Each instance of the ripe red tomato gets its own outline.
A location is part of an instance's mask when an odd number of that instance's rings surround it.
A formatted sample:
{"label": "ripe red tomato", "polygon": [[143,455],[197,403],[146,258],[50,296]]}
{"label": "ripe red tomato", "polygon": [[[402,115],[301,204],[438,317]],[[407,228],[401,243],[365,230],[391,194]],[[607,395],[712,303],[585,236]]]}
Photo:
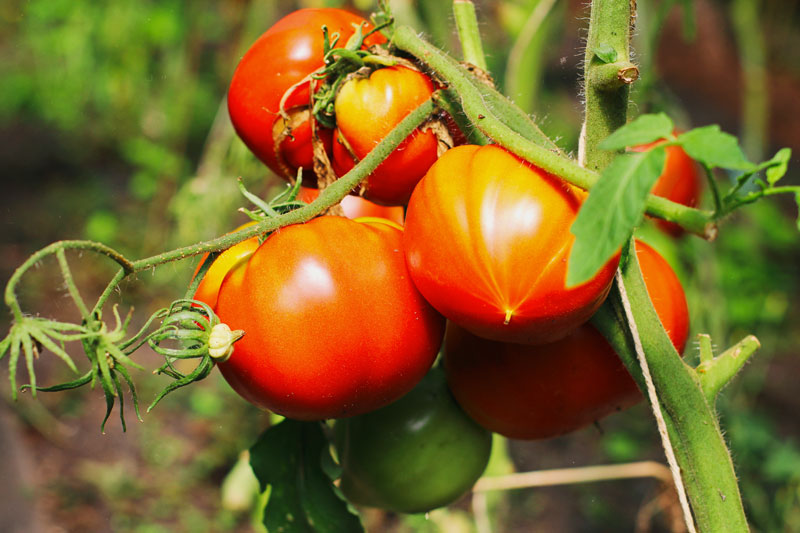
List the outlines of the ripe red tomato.
{"label": "ripe red tomato", "polygon": [[409,270],[416,285],[428,301],[448,319],[485,338],[530,344],[550,342],[562,337],[587,320],[602,303],[608,291],[619,258],[612,259],[592,280],[572,288],[565,287],[567,263],[574,237],[569,231],[581,203],[580,194],[565,182],[526,163],[500,147],[467,145],[451,149],[436,162],[414,190],[407,211],[404,243]]}
{"label": "ripe red tomato", "polygon": [[[284,130],[285,124],[279,114],[280,102],[284,94],[323,64],[324,41],[321,26],[326,25],[330,34],[340,33],[338,45],[343,47],[354,32],[354,25],[367,22],[361,17],[340,9],[325,8],[298,10],[284,17],[258,38],[242,58],[235,71],[228,93],[228,107],[232,122],[238,134],[253,153],[277,174],[287,179],[294,178],[299,166],[311,171],[313,162],[309,116],[310,84],[303,83],[292,89],[284,107],[295,123],[291,127],[292,137],[285,138],[279,147],[275,147],[275,138]],[[377,32],[366,39],[365,46],[383,43],[386,39]],[[320,135],[330,151],[331,131],[320,127]],[[373,27],[367,23],[365,32]]]}
{"label": "ripe red tomato", "polygon": [[[553,437],[581,428],[617,410],[629,407],[641,400],[642,395],[617,355],[601,334],[590,324],[583,325],[563,339],[547,345],[529,346],[491,341],[477,337],[451,323],[447,329],[444,353],[448,381],[453,393],[465,411],[484,427],[511,438],[536,439]],[[688,310],[683,290],[677,277],[664,259],[646,244],[637,241],[636,249],[647,288],[657,313],[677,350],[682,353],[688,336]]]}
{"label": "ripe red tomato", "polygon": [[[368,154],[392,129],[418,106],[430,97],[434,90],[433,84],[427,76],[415,70],[401,66],[377,69],[367,78],[354,78],[343,85],[335,101],[337,124],[333,147],[333,166],[338,175],[343,175],[355,165],[354,156],[359,160]],[[387,205],[405,205],[417,183],[437,159],[438,141],[433,131],[417,129],[368,177],[364,185],[364,197],[377,203]]]}
{"label": "ripe red tomato", "polygon": [[[353,219],[364,217],[373,217],[384,218],[396,223],[402,225],[404,221],[404,211],[402,207],[397,206],[391,207],[378,205],[357,196],[349,195],[342,200],[341,204],[345,217]],[[319,189],[314,189],[301,187],[298,195],[298,199],[307,203],[314,201],[319,195]]]}
{"label": "ripe red tomato", "polygon": [[[695,161],[690,158],[680,146],[666,146],[665,168],[651,191],[655,195],[666,198],[674,202],[694,208],[698,203],[700,196],[703,177],[700,169]],[[656,223],[659,228],[674,237],[680,237],[683,233],[682,228],[677,224],[663,220],[657,218]],[[633,148],[633,151],[644,151],[665,141],[657,141],[657,142]]]}
{"label": "ripe red tomato", "polygon": [[[246,262],[259,245],[258,237],[252,237],[233,246],[224,251],[215,259],[198,286],[193,298],[209,305],[213,310],[216,306],[219,290],[226,275],[239,264]],[[209,254],[204,254],[195,271],[195,276]],[[234,232],[255,224],[255,222],[250,222],[236,228]]]}
{"label": "ripe red tomato", "polygon": [[393,223],[376,219],[360,222],[332,215],[277,230],[260,246],[246,264],[227,275],[219,294],[216,314],[232,329],[243,329],[246,335],[234,345],[232,357],[219,365],[224,377],[241,396],[259,406],[294,419],[313,420],[350,416],[374,410],[393,401],[409,391],[426,374],[440,347],[444,326],[442,317],[423,299],[410,280],[402,254],[402,229]]}

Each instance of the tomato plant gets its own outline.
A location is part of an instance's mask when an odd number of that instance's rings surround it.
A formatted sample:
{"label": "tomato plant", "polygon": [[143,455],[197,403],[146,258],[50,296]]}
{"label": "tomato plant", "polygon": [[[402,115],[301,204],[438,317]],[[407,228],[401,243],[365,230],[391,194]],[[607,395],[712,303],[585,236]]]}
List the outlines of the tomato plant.
{"label": "tomato plant", "polygon": [[414,513],[423,512],[449,504],[468,491],[486,468],[491,448],[492,435],[467,416],[452,397],[440,368],[436,367],[410,392],[392,404],[364,415],[337,420],[334,427],[334,440],[342,470],[341,489],[351,502],[398,512]]}
{"label": "tomato plant", "polygon": [[[344,214],[348,218],[355,219],[361,217],[373,217],[384,218],[396,223],[402,225],[404,221],[404,211],[402,207],[398,206],[384,206],[378,205],[358,196],[352,195],[348,195],[343,198],[340,204]],[[301,187],[297,198],[307,203],[314,201],[319,195],[319,189]]]}
{"label": "tomato plant", "polygon": [[[251,151],[271,169],[286,179],[293,179],[299,167],[309,170],[313,168],[310,115],[310,74],[323,65],[324,41],[322,26],[326,26],[330,35],[338,33],[341,47],[353,34],[356,26],[363,23],[365,32],[372,28],[363,18],[341,9],[323,8],[298,10],[282,18],[269,29],[248,49],[235,70],[228,92],[228,108],[232,122],[238,134]],[[374,33],[365,39],[364,47],[386,41],[380,33]],[[320,137],[330,151],[331,130],[319,127]],[[289,118],[289,123],[280,115],[281,101],[285,95],[284,108]]]}
{"label": "tomato plant", "polygon": [[[366,78],[356,77],[343,84],[335,102],[337,128],[334,135],[333,152],[333,166],[339,176],[346,173],[407,115],[433,93],[433,83],[425,74],[404,66],[395,66],[375,70]],[[376,168],[363,185],[365,197],[378,203],[389,205],[405,205],[417,183],[437,158],[438,141],[434,131],[418,129]]]}
{"label": "tomato plant", "polygon": [[[472,417],[486,428],[511,438],[534,439],[554,437],[583,427],[615,411],[629,407],[641,400],[641,393],[617,355],[601,334],[590,324],[584,324],[564,338],[553,343],[537,346],[528,346],[482,339],[451,323],[447,329],[445,344],[445,366],[450,386],[459,403]],[[681,352],[685,346],[689,329],[687,304],[680,282],[668,263],[653,248],[637,240],[636,250],[647,289],[657,313],[677,350]]]}
{"label": "tomato plant", "polygon": [[233,329],[245,331],[229,360],[219,365],[223,375],[237,392],[255,404],[291,418],[313,420],[355,415],[381,407],[409,391],[431,366],[443,334],[443,319],[426,303],[410,281],[402,254],[401,229],[393,223],[373,220],[363,223],[332,216],[317,218],[305,224],[286,227],[271,235],[254,253],[250,259],[226,278],[219,293],[217,315]]}
{"label": "tomato plant", "polygon": [[[650,193],[690,207],[695,207],[698,203],[700,196],[703,177],[697,163],[689,157],[679,145],[670,145],[665,147],[666,153],[665,167]],[[684,233],[680,226],[664,220],[656,220],[657,227],[677,238]],[[657,142],[632,148],[635,151],[643,151],[663,143],[662,140]]]}
{"label": "tomato plant", "polygon": [[428,301],[450,320],[483,337],[510,342],[541,343],[556,340],[587,320],[603,301],[608,292],[617,261],[613,259],[590,281],[572,288],[565,287],[567,261],[574,238],[568,230],[581,204],[581,194],[556,177],[539,170],[499,147],[465,145],[448,150],[431,168],[415,189],[408,207],[404,242],[409,270],[415,283]]}
{"label": "tomato plant", "polygon": [[[193,298],[209,305],[213,310],[216,306],[219,290],[226,275],[240,264],[246,262],[259,245],[258,237],[252,237],[230,247],[219,255],[208,269],[196,290]],[[204,254],[199,262],[194,274],[196,277],[208,255]],[[238,227],[234,232],[250,226],[256,222],[251,222]]]}

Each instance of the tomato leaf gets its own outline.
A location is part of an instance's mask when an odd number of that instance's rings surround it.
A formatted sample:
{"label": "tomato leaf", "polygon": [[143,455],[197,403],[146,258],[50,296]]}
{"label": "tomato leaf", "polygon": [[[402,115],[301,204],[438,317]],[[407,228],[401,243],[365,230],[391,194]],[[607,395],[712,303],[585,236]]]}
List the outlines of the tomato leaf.
{"label": "tomato leaf", "polygon": [[649,192],[662,172],[666,156],[665,149],[660,146],[643,153],[631,153],[618,156],[604,171],[581,208],[571,230],[576,238],[572,248],[568,266],[567,285],[574,286],[591,279],[616,252],[630,235],[636,225],[641,221]]}
{"label": "tomato leaf", "polygon": [[282,531],[296,533],[347,533],[364,531],[358,516],[342,497],[323,467],[323,458],[327,455],[330,461],[329,444],[318,422],[301,422],[287,419],[267,429],[250,450],[252,468],[259,482],[261,490],[265,491],[269,485],[271,490],[265,511],[263,522],[268,531]]}
{"label": "tomato leaf", "polygon": [[721,131],[719,125],[711,125],[691,130],[678,136],[677,141],[690,157],[710,167],[718,167],[728,169],[743,170],[747,171],[753,168],[753,164],[747,159],[739,145],[736,137]]}
{"label": "tomato leaf", "polygon": [[618,58],[618,54],[616,50],[610,45],[606,43],[601,43],[592,50],[595,56],[601,61],[606,64],[615,62]]}
{"label": "tomato leaf", "polygon": [[650,143],[662,139],[670,137],[674,128],[672,120],[664,113],[657,114],[647,114],[641,115],[629,123],[621,127],[598,144],[598,148],[605,150],[620,150],[625,148]]}
{"label": "tomato leaf", "polygon": [[765,172],[767,181],[770,185],[773,185],[779,181],[785,174],[787,172],[789,160],[791,156],[791,148],[783,148],[777,152],[773,158],[769,161],[775,166],[768,167]]}

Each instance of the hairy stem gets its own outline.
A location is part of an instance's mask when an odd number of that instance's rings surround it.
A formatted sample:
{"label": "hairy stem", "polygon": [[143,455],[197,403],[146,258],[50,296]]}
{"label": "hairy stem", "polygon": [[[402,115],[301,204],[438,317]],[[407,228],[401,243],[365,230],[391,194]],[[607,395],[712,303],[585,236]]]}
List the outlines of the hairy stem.
{"label": "hairy stem", "polygon": [[[463,110],[473,123],[486,135],[502,146],[526,160],[578,187],[588,190],[598,181],[599,173],[583,167],[576,161],[564,155],[535,125],[526,114],[493,89],[478,81],[464,68],[436,47],[420,38],[412,28],[401,26],[394,34],[393,43],[399,48],[412,54],[442,77],[460,97]],[[715,237],[712,213],[687,207],[650,194],[646,205],[648,214],[676,223],[688,231],[707,238]]]}
{"label": "hairy stem", "polygon": [[463,60],[485,71],[487,68],[474,5],[471,0],[453,0],[453,7],[454,16],[459,38],[462,48]]}

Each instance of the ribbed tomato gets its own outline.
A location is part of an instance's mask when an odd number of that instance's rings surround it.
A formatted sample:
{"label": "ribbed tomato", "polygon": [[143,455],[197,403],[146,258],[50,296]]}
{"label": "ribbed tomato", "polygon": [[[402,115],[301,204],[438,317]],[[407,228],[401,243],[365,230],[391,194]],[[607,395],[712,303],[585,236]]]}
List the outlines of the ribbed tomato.
{"label": "ribbed tomato", "polygon": [[413,388],[431,366],[441,343],[444,326],[442,317],[423,299],[410,280],[402,253],[402,229],[393,223],[376,219],[360,222],[332,215],[277,230],[258,248],[247,263],[227,275],[219,294],[216,314],[232,329],[245,331],[244,337],[234,345],[232,357],[219,365],[224,377],[239,394],[254,404],[294,419],[313,420],[350,416],[370,411],[392,402]]}
{"label": "ribbed tomato", "polygon": [[452,148],[436,162],[414,190],[407,210],[404,243],[409,270],[415,283],[427,300],[448,319],[480,336],[496,340],[532,344],[556,341],[590,318],[605,298],[618,262],[618,257],[608,262],[592,280],[572,288],[565,287],[567,262],[574,238],[569,230],[580,206],[581,194],[561,180],[530,165],[498,146],[467,146]]}
{"label": "ribbed tomato", "polygon": [[[337,128],[334,138],[332,163],[337,174],[342,175],[351,169],[357,161],[364,157],[404,118],[432,95],[434,89],[433,84],[426,74],[403,66],[394,66],[373,71],[368,78],[353,78],[343,85],[335,101]],[[417,183],[424,175],[437,158],[438,141],[433,131],[417,129],[387,158],[380,164],[364,183],[364,197],[377,203],[387,205],[405,205]]]}
{"label": "ribbed tomato", "polygon": [[[248,49],[235,70],[228,93],[228,107],[232,122],[238,134],[253,153],[278,175],[288,179],[294,178],[300,166],[311,172],[313,162],[309,116],[310,86],[308,82],[300,83],[311,73],[323,65],[323,25],[327,27],[330,35],[338,33],[340,37],[337,46],[344,46],[358,24],[366,23],[365,32],[372,28],[363,18],[341,9],[323,8],[298,10],[281,19],[268,30]],[[284,108],[292,118],[291,133],[276,147],[275,140],[287,126],[279,114],[281,98],[289,90]],[[376,32],[365,40],[365,46],[383,43],[385,38]],[[320,135],[330,151],[331,131],[320,127]]]}
{"label": "ribbed tomato", "polygon": [[[546,345],[530,346],[492,341],[480,338],[451,323],[447,329],[444,353],[449,385],[460,404],[475,420],[488,429],[511,438],[534,439],[554,437],[583,427],[617,410],[627,408],[641,400],[642,395],[617,355],[601,334],[591,324],[585,324],[561,340]],[[687,303],[680,282],[666,261],[648,245],[637,241],[636,249],[644,279],[655,308],[676,349],[681,353],[686,344],[689,328]]]}
{"label": "ribbed tomato", "polygon": [[[384,218],[401,225],[404,223],[404,211],[402,207],[398,206],[389,207],[375,204],[358,196],[348,195],[340,203],[345,216],[352,219],[363,217],[373,217]],[[307,203],[314,201],[319,195],[319,189],[314,189],[301,187],[298,194],[298,199]]]}

